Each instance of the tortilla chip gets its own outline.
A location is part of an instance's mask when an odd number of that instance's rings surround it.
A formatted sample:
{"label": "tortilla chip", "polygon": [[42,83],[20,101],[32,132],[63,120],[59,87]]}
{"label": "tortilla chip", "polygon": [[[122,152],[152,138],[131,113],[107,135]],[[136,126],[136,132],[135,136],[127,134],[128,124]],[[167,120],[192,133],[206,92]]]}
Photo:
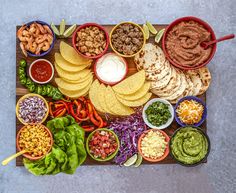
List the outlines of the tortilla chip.
{"label": "tortilla chip", "polygon": [[140,71],[130,76],[121,82],[116,85],[112,87],[115,92],[121,94],[127,95],[132,94],[139,90],[143,85],[145,81],[145,71],[143,70]]}
{"label": "tortilla chip", "polygon": [[106,113],[112,114],[115,115],[115,114],[111,112],[105,102],[105,98],[106,86],[104,84],[100,84],[99,88],[98,86],[98,92],[97,90],[98,94],[98,101],[101,107],[104,111]]}

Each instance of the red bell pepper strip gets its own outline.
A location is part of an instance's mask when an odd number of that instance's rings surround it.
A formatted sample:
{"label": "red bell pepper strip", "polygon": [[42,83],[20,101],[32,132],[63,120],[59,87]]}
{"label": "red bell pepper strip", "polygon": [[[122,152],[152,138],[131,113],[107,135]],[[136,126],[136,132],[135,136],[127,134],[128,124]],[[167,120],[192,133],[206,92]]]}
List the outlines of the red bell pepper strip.
{"label": "red bell pepper strip", "polygon": [[56,114],[55,117],[62,117],[66,112],[66,108],[63,109]]}
{"label": "red bell pepper strip", "polygon": [[103,118],[102,120],[101,116],[99,116],[95,108],[93,107],[95,106],[92,106],[93,110],[93,113],[95,117],[99,122],[99,124],[98,128],[102,128],[104,125]]}
{"label": "red bell pepper strip", "polygon": [[91,121],[94,125],[98,127],[99,125],[100,127],[100,123],[94,118],[93,113],[92,105],[88,102],[87,104],[89,113],[89,117]]}
{"label": "red bell pepper strip", "polygon": [[82,128],[83,128],[85,132],[90,132],[94,130],[96,128],[93,126],[82,126]]}
{"label": "red bell pepper strip", "polygon": [[53,112],[52,108],[53,102],[50,102],[48,103],[49,107],[49,113],[52,118],[53,116]]}
{"label": "red bell pepper strip", "polygon": [[82,103],[81,105],[80,101],[74,100],[73,102],[76,106],[76,115],[79,116],[81,108],[82,108]]}
{"label": "red bell pepper strip", "polygon": [[61,100],[57,101],[56,100],[55,104],[64,104],[65,108],[66,108],[67,112],[69,112],[69,108],[67,103],[65,101]]}
{"label": "red bell pepper strip", "polygon": [[61,107],[59,108],[53,112],[53,116],[56,117],[58,116],[56,115],[58,115],[66,108],[63,107]]}
{"label": "red bell pepper strip", "polygon": [[69,107],[70,111],[69,111],[72,116],[77,120],[75,121],[85,121],[89,120],[89,117],[82,118],[78,117],[74,111],[73,106],[73,104],[70,104]]}

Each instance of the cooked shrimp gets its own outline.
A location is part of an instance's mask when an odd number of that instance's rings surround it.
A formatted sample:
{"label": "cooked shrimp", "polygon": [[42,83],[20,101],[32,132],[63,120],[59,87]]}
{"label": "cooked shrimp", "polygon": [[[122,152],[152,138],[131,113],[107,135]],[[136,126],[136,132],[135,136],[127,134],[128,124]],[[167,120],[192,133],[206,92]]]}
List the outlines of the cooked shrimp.
{"label": "cooked shrimp", "polygon": [[43,25],[44,29],[51,35],[53,35],[51,30],[48,25]]}
{"label": "cooked shrimp", "polygon": [[27,57],[27,52],[25,48],[25,46],[23,42],[20,42],[20,47],[24,55]]}
{"label": "cooked shrimp", "polygon": [[25,38],[27,37],[24,37],[23,32],[26,28],[26,25],[23,25],[17,32],[17,37],[18,37],[20,41],[26,41]]}
{"label": "cooked shrimp", "polygon": [[39,55],[41,50],[44,45],[44,43],[41,43],[37,45],[35,53],[37,55]]}
{"label": "cooked shrimp", "polygon": [[33,44],[29,44],[29,51],[33,53],[35,53],[37,46],[36,42],[31,43]]}
{"label": "cooked shrimp", "polygon": [[36,23],[37,26],[42,34],[48,33],[47,32],[41,24]]}
{"label": "cooked shrimp", "polygon": [[49,43],[51,45],[53,41],[53,36],[49,34],[47,34],[46,37],[46,39]]}
{"label": "cooked shrimp", "polygon": [[35,40],[36,43],[39,44],[46,40],[46,35],[39,35]]}
{"label": "cooked shrimp", "polygon": [[43,51],[47,51],[50,47],[50,43],[47,41],[42,42],[44,43],[44,46],[42,48]]}

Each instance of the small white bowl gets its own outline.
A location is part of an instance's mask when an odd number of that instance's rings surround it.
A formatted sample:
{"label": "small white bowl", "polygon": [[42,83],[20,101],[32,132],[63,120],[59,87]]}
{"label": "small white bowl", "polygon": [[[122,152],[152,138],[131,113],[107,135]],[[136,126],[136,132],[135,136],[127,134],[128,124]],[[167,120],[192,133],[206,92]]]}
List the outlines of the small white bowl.
{"label": "small white bowl", "polygon": [[[30,64],[29,71],[29,75],[32,80],[36,83],[41,84],[45,84],[51,81],[54,75],[54,68],[51,62],[45,59],[38,59],[34,61]],[[52,75],[51,75],[50,79],[46,80],[48,81],[41,82],[34,79],[31,73],[31,69],[33,65],[37,62],[39,62],[40,61],[44,61],[48,63],[51,67],[52,71]]]}
{"label": "small white bowl", "polygon": [[[167,100],[159,98],[154,98],[152,99],[146,103],[144,107],[143,106],[142,116],[145,123],[147,125],[151,128],[156,129],[164,129],[168,127],[173,121],[174,117],[174,111],[173,107]],[[151,124],[147,119],[146,112],[145,114],[146,109],[153,103],[158,101],[169,105],[169,110],[171,114],[171,118],[169,118],[167,122],[165,122],[167,123],[158,127]]]}

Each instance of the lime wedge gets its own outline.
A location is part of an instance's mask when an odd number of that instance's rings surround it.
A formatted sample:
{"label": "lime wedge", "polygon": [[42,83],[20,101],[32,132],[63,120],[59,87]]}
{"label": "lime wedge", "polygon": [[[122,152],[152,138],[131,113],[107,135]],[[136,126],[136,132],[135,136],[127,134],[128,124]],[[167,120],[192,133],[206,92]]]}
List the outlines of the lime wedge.
{"label": "lime wedge", "polygon": [[151,23],[147,21],[146,24],[149,30],[152,34],[157,34],[157,30],[155,28]]}
{"label": "lime wedge", "polygon": [[66,38],[72,35],[72,34],[76,28],[76,24],[75,24],[71,26],[64,32],[63,36]]}
{"label": "lime wedge", "polygon": [[138,154],[136,162],[135,161],[134,167],[139,167],[141,164],[143,159],[141,155],[139,154]]}
{"label": "lime wedge", "polygon": [[51,23],[51,27],[54,33],[58,36],[60,35],[59,31],[56,26],[55,26],[53,22]]}
{"label": "lime wedge", "polygon": [[158,33],[155,38],[155,42],[158,43],[159,43],[165,31],[165,27],[164,29],[161,29]]}
{"label": "lime wedge", "polygon": [[65,20],[63,18],[62,21],[61,20],[59,31],[60,31],[60,35],[64,35],[63,34],[65,31]]}
{"label": "lime wedge", "polygon": [[146,41],[147,40],[149,39],[149,30],[146,24],[143,24],[143,28]]}
{"label": "lime wedge", "polygon": [[124,166],[128,166],[126,167],[133,165],[136,161],[138,156],[136,155],[138,154],[134,154],[133,156],[126,160],[126,163],[125,161]]}

